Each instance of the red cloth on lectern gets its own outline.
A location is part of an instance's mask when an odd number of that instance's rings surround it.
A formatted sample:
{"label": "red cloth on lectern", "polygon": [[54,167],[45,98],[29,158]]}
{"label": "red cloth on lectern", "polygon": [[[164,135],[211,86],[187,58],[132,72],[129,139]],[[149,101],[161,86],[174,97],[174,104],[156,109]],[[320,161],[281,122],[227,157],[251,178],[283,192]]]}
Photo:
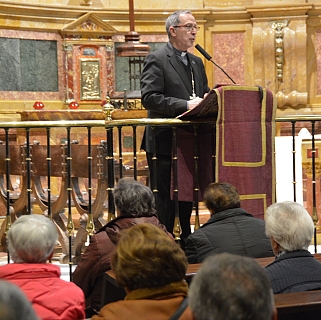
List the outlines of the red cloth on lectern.
{"label": "red cloth on lectern", "polygon": [[241,198],[241,207],[257,217],[264,218],[264,213],[267,207],[274,202],[275,196],[275,169],[274,160],[275,114],[276,106],[272,92],[267,89],[262,89],[263,96],[261,101],[259,87],[225,86],[216,89],[219,104],[216,131],[216,142],[217,146],[216,161],[216,181],[232,183],[237,189]]}
{"label": "red cloth on lectern", "polygon": [[[195,188],[200,189],[197,193],[198,201],[202,201],[202,195],[209,183],[213,182],[213,171],[212,154],[216,154],[213,148],[212,128],[211,125],[202,124],[198,131],[196,139],[193,132],[187,129],[177,128],[177,156],[178,162],[177,166],[178,178],[178,201],[189,201],[191,202],[195,200]],[[198,171],[197,180],[195,180],[195,163],[194,159],[196,147],[198,150]],[[174,185],[173,170],[172,171],[172,183],[171,187],[172,199],[174,199],[173,194]]]}
{"label": "red cloth on lectern", "polygon": [[[196,144],[199,151],[198,186],[200,191],[198,195],[201,202],[203,192],[207,185],[213,181],[212,151],[214,147],[216,156],[215,167],[215,181],[232,183],[237,189],[241,198],[241,206],[256,217],[264,218],[264,213],[267,207],[275,201],[275,174],[274,155],[275,119],[276,103],[270,90],[263,88],[261,97],[259,87],[235,86],[222,86],[215,89],[218,103],[218,113],[216,121],[216,140],[214,144],[209,127],[199,133],[196,143],[193,131],[180,128],[177,129],[178,194],[178,201],[195,201],[195,195],[194,191],[195,183],[194,175],[195,171],[194,155]],[[173,178],[172,180],[172,192],[173,190]]]}

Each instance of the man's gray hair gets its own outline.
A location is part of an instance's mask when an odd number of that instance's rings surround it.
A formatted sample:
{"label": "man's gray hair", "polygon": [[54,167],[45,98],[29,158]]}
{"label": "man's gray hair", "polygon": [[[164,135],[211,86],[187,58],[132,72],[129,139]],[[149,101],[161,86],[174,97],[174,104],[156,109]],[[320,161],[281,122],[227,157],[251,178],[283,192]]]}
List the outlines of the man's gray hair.
{"label": "man's gray hair", "polygon": [[193,13],[189,10],[179,10],[170,15],[167,19],[165,24],[167,35],[168,33],[168,37],[170,37],[170,30],[169,32],[170,27],[175,26],[180,24],[180,15],[183,14],[191,14]]}
{"label": "man's gray hair", "polygon": [[48,258],[52,253],[57,243],[58,236],[57,229],[53,222],[49,218],[39,214],[32,214],[28,215],[21,215],[13,224],[7,235],[8,247],[9,252],[13,261],[17,263],[45,263]]}
{"label": "man's gray hair", "polygon": [[115,206],[117,208],[121,215],[126,214],[131,214],[137,216],[150,216],[156,213],[155,202],[155,198],[153,193],[150,188],[135,180],[131,178],[121,178],[118,182],[114,189],[113,193]]}
{"label": "man's gray hair", "polygon": [[252,258],[226,253],[222,253],[207,257],[199,270],[192,280],[189,292],[189,304],[196,320],[271,320],[274,312],[274,304],[273,293],[270,282],[263,268]]}
{"label": "man's gray hair", "polygon": [[310,215],[307,211],[301,204],[291,201],[286,201],[273,204],[267,208],[265,219],[265,231],[267,236],[272,238],[282,247],[280,248],[286,251],[307,250],[311,242],[314,230],[314,224]]}

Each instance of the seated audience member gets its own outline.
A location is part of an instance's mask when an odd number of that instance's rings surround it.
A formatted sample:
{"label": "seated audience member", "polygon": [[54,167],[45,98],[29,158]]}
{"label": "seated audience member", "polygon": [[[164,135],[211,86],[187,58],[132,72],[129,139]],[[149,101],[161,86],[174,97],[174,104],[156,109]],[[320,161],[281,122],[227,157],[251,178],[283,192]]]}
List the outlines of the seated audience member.
{"label": "seated audience member", "polygon": [[124,287],[127,294],[125,299],[105,305],[100,311],[99,315],[94,315],[91,320],[151,320],[149,319],[157,320],[170,319],[173,315],[183,303],[182,314],[175,319],[185,320],[192,319],[192,315],[190,310],[187,306],[187,301],[188,283],[184,280],[187,268],[187,260],[183,250],[163,231],[154,225],[148,224],[139,224],[123,232],[112,259],[112,267],[117,281],[120,286]]}
{"label": "seated audience member", "polygon": [[185,250],[189,263],[200,263],[209,255],[225,252],[256,258],[274,256],[269,239],[265,234],[265,223],[262,219],[256,218],[240,207],[240,197],[235,187],[228,183],[211,183],[204,192],[203,200],[211,215],[210,219],[196,231],[187,238]]}
{"label": "seated audience member", "polygon": [[321,289],[321,263],[315,259],[308,249],[312,239],[314,231],[314,224],[310,215],[301,204],[290,201],[276,203],[269,206],[266,212],[266,235],[270,237],[273,250],[276,257],[274,261],[266,267],[266,270],[271,282],[274,293],[283,293],[296,292]]}
{"label": "seated audience member", "polygon": [[57,228],[51,220],[43,215],[33,214],[29,215],[23,215],[16,220],[9,231],[7,236],[9,252],[14,263],[8,264],[0,267],[0,278],[10,281],[19,286],[31,302],[38,316],[43,320],[71,320],[84,319],[85,315],[85,301],[83,292],[74,284],[60,279],[60,270],[59,266],[47,263],[52,257],[58,238]]}
{"label": "seated audience member", "polygon": [[277,319],[277,312],[275,307],[273,294],[270,282],[263,268],[252,258],[226,253],[222,253],[206,258],[204,262],[192,280],[189,292],[189,305],[191,309],[195,320],[266,320]]}
{"label": "seated audience member", "polygon": [[11,282],[7,281],[0,280],[0,320],[41,320],[37,316],[33,308],[31,302],[27,298],[20,288]]}
{"label": "seated audience member", "polygon": [[92,236],[89,244],[79,262],[73,274],[73,281],[84,291],[86,300],[86,316],[90,318],[93,314],[97,314],[101,306],[101,301],[103,278],[104,273],[111,269],[110,261],[112,253],[118,241],[120,231],[141,223],[152,223],[166,232],[166,228],[159,221],[156,214],[155,205],[155,198],[150,188],[130,178],[121,178],[115,188],[113,193],[115,206],[117,211],[117,218],[109,222],[99,230],[96,234]]}

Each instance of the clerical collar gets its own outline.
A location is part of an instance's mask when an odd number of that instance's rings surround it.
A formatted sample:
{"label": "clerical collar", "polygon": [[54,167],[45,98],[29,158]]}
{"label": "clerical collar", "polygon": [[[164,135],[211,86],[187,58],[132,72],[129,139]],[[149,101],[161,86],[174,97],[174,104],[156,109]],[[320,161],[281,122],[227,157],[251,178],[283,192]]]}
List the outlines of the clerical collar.
{"label": "clerical collar", "polygon": [[179,50],[174,47],[173,47],[175,54],[179,56],[183,56],[187,54],[187,51],[183,51]]}
{"label": "clerical collar", "polygon": [[169,42],[168,43],[171,48],[173,48],[174,51],[176,55],[181,56],[183,52],[183,56],[185,54],[186,56],[187,52],[188,51],[182,51],[176,48]]}
{"label": "clerical collar", "polygon": [[189,63],[188,60],[187,52],[184,52],[177,49],[173,47],[174,52],[178,59],[186,66],[188,66]]}

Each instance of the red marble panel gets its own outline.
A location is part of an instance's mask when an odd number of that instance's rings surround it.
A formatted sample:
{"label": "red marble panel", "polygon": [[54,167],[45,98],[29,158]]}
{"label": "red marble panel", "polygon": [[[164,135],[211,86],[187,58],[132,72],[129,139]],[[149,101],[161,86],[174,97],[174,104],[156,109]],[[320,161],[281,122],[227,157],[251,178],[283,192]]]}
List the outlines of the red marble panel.
{"label": "red marble panel", "polygon": [[[213,34],[213,59],[220,67],[224,69],[231,78],[238,84],[245,84],[244,56],[245,55],[244,44],[244,33],[242,32],[228,33],[217,33]],[[220,69],[213,66],[214,67],[213,80],[213,84],[230,84],[231,81]]]}
{"label": "red marble panel", "polygon": [[142,40],[140,41],[145,43],[148,42],[166,42],[168,41],[168,37],[165,33],[164,35],[143,35],[139,38]]}
{"label": "red marble panel", "polygon": [[320,95],[321,93],[321,29],[317,29],[316,31],[315,46],[315,52],[317,68],[317,95]]}
{"label": "red marble panel", "polygon": [[67,83],[65,85],[67,89],[66,98],[66,100],[74,100],[75,98],[74,93],[74,89],[73,74],[74,76],[73,67],[73,55],[72,50],[67,50],[69,51],[65,51],[66,67],[67,70],[64,71],[68,74],[66,74],[66,79]]}
{"label": "red marble panel", "polygon": [[105,57],[106,65],[105,70],[106,68],[106,75],[105,79],[106,83],[106,93],[107,95],[108,91],[111,96],[114,91],[114,87],[115,71],[114,64],[115,66],[115,59],[114,50],[107,50],[106,53]]}

